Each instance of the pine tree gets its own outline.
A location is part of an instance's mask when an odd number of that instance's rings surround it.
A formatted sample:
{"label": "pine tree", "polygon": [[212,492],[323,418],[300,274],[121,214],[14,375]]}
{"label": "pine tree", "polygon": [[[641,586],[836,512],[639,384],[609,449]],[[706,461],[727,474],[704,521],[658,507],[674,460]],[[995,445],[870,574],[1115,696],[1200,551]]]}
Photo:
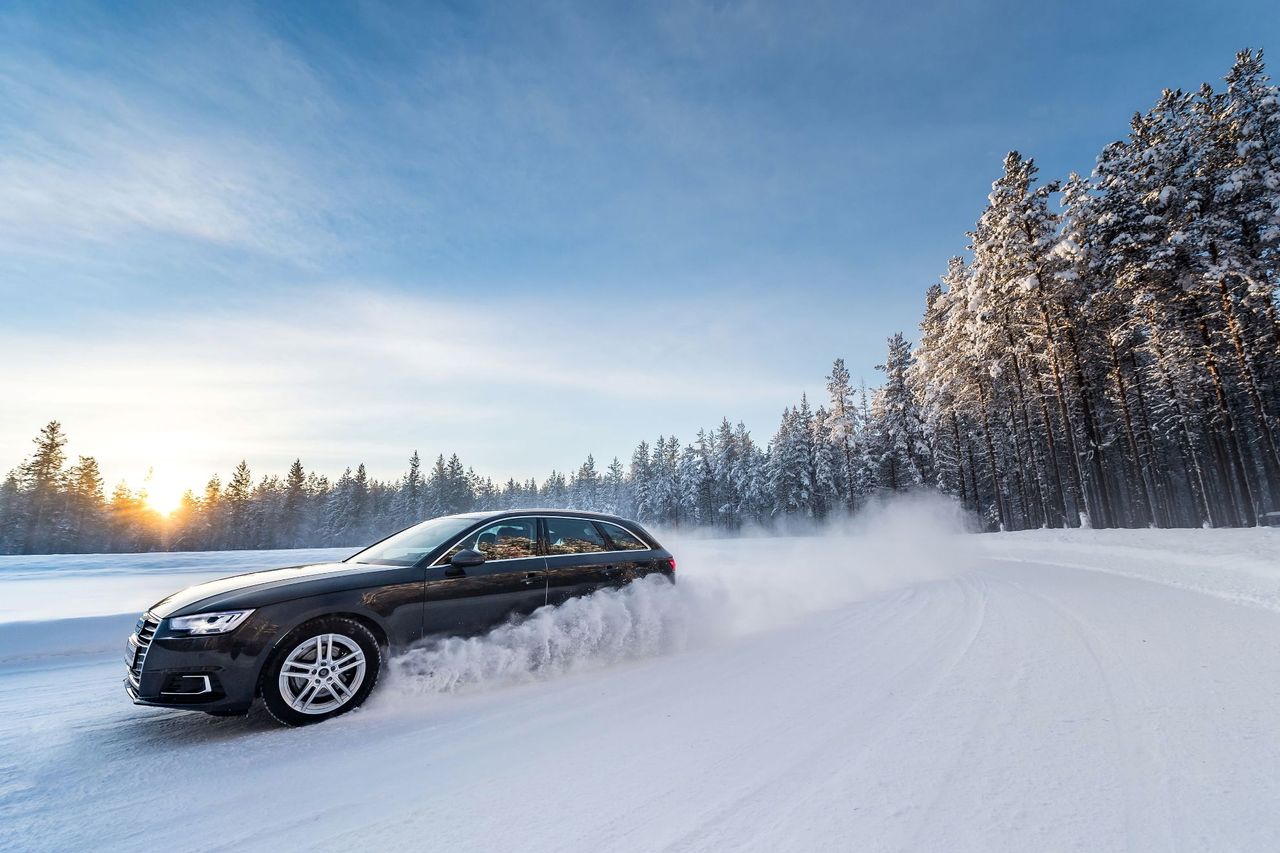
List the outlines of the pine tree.
{"label": "pine tree", "polygon": [[286,477],[278,533],[281,540],[288,543],[288,547],[297,547],[302,540],[303,523],[307,505],[306,474],[300,459],[296,459],[291,465]]}
{"label": "pine tree", "polygon": [[421,472],[419,453],[415,450],[410,457],[408,470],[402,481],[397,495],[396,510],[397,522],[401,527],[416,523],[424,518],[424,501],[425,485]]}
{"label": "pine tree", "polygon": [[811,464],[810,444],[806,436],[798,409],[788,407],[783,414],[782,421],[768,450],[768,473],[769,489],[772,499],[770,512],[774,516],[807,515],[811,514],[812,483],[810,478]]}
{"label": "pine tree", "polygon": [[846,449],[846,442],[835,438],[832,426],[832,416],[821,405],[814,414],[812,432],[814,460],[814,513],[816,517],[823,518],[841,508],[848,506],[847,496],[843,489],[843,478],[848,464],[842,451]]}
{"label": "pine tree", "polygon": [[0,553],[9,554],[20,553],[26,528],[25,503],[16,471],[10,471],[0,485]]}
{"label": "pine tree", "polygon": [[627,485],[624,467],[616,455],[610,463],[603,478],[601,486],[601,510],[607,513],[622,515],[634,515],[627,499]]}
{"label": "pine tree", "polygon": [[589,454],[586,460],[574,475],[572,487],[570,504],[575,508],[587,510],[596,510],[600,503],[600,478],[596,468],[593,455]]}
{"label": "pine tree", "polygon": [[886,361],[875,368],[885,373],[885,383],[875,396],[872,412],[873,429],[875,434],[874,449],[879,483],[889,490],[905,490],[921,486],[928,480],[928,450],[923,429],[923,421],[916,401],[907,381],[912,361],[911,349],[901,333],[896,333],[888,339]]}
{"label": "pine tree", "polygon": [[92,456],[80,456],[77,464],[71,468],[67,475],[66,518],[69,550],[75,552],[91,550],[95,542],[100,541],[103,535],[105,505],[104,484],[97,461]]}
{"label": "pine tree", "polygon": [[59,495],[66,457],[64,448],[67,440],[58,421],[50,421],[34,439],[36,450],[32,457],[21,469],[20,475],[28,509],[25,515],[26,525],[23,548],[23,553],[46,553],[56,540],[61,520],[59,516]]}
{"label": "pine tree", "polygon": [[252,476],[245,460],[241,460],[228,483],[222,498],[224,510],[226,547],[235,548],[245,547],[250,538],[248,529],[250,518],[250,503],[252,484]]}
{"label": "pine tree", "polygon": [[715,439],[709,462],[710,469],[712,522],[717,525],[733,528],[740,524],[743,507],[742,484],[737,474],[742,451],[728,418],[723,418],[715,434]]}
{"label": "pine tree", "polygon": [[848,509],[855,509],[857,476],[855,466],[857,436],[861,430],[850,374],[842,357],[834,360],[831,374],[826,377],[830,406],[826,426],[833,450],[840,465],[833,475],[836,491],[844,497]]}
{"label": "pine tree", "polygon": [[680,453],[677,471],[672,519],[673,523],[685,523],[695,525],[707,523],[705,496],[707,492],[706,466],[702,452],[693,445],[686,445]]}

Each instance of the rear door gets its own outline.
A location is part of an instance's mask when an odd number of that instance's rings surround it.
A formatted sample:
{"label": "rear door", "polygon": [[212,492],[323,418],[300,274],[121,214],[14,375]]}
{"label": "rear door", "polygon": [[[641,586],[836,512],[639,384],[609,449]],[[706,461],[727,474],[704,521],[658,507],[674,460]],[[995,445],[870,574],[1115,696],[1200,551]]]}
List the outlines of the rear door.
{"label": "rear door", "polygon": [[592,519],[563,516],[547,516],[542,519],[544,529],[548,584],[548,603],[559,604],[575,596],[586,595],[609,584],[609,571],[612,565],[607,541]]}
{"label": "rear door", "polygon": [[[454,545],[426,571],[425,633],[472,633],[488,629],[512,615],[529,613],[547,602],[546,562],[538,547],[538,521],[533,516],[496,521],[466,536]],[[486,563],[464,569],[450,565],[452,555],[466,547],[486,554]]]}
{"label": "rear door", "polygon": [[606,563],[605,572],[608,583],[618,587],[649,573],[660,571],[659,563],[653,550],[639,535],[618,524],[601,520],[596,523],[608,541],[610,558]]}

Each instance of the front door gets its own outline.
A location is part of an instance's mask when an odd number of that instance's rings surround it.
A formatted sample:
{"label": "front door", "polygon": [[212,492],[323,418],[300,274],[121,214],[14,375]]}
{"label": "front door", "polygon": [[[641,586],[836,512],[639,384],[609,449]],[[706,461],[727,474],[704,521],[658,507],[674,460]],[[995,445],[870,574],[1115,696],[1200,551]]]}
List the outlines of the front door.
{"label": "front door", "polygon": [[[500,623],[513,614],[528,614],[547,602],[546,560],[538,554],[537,522],[534,517],[501,520],[469,535],[426,570],[425,635],[481,632]],[[487,560],[483,564],[466,568],[454,567],[449,562],[453,554],[466,547],[484,553]]]}

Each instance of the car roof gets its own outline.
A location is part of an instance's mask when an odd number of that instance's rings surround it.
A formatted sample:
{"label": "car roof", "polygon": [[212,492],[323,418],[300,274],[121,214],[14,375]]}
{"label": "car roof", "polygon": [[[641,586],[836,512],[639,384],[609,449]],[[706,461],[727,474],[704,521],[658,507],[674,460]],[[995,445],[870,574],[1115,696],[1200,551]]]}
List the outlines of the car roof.
{"label": "car roof", "polygon": [[654,548],[662,547],[653,536],[637,522],[621,516],[591,511],[533,507],[496,511],[486,511],[458,514],[451,517],[469,520],[471,524],[467,529],[475,531],[477,525],[489,520],[498,521],[507,518],[517,518],[527,516],[555,516],[597,520],[616,524],[639,536],[644,542]]}
{"label": "car roof", "polygon": [[454,517],[478,520],[495,519],[528,515],[555,515],[613,521],[627,523],[627,519],[615,515],[590,511],[533,507],[496,511],[486,511],[458,514]]}

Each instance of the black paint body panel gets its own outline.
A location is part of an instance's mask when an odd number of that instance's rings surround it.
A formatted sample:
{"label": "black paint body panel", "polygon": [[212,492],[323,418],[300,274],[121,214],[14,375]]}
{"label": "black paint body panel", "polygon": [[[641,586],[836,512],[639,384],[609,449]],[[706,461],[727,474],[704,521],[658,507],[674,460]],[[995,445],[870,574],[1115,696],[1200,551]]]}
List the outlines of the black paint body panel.
{"label": "black paint body panel", "polygon": [[[136,704],[186,708],[214,713],[246,712],[257,694],[259,676],[277,645],[296,627],[321,616],[342,615],[363,622],[393,654],[429,636],[476,634],[541,607],[657,572],[675,580],[671,555],[639,525],[613,516],[561,510],[523,510],[473,515],[476,521],[451,543],[503,518],[558,516],[607,520],[633,531],[651,549],[496,560],[468,568],[462,576],[446,577],[446,565],[433,565],[449,548],[448,542],[410,567],[386,567],[347,562],[295,567],[239,575],[189,587],[158,602],[146,613],[160,620],[136,686],[126,678],[126,690]],[[190,637],[168,629],[170,617],[248,609],[255,612],[231,633],[204,637]],[[218,689],[199,699],[161,695],[173,677],[207,674]]]}

